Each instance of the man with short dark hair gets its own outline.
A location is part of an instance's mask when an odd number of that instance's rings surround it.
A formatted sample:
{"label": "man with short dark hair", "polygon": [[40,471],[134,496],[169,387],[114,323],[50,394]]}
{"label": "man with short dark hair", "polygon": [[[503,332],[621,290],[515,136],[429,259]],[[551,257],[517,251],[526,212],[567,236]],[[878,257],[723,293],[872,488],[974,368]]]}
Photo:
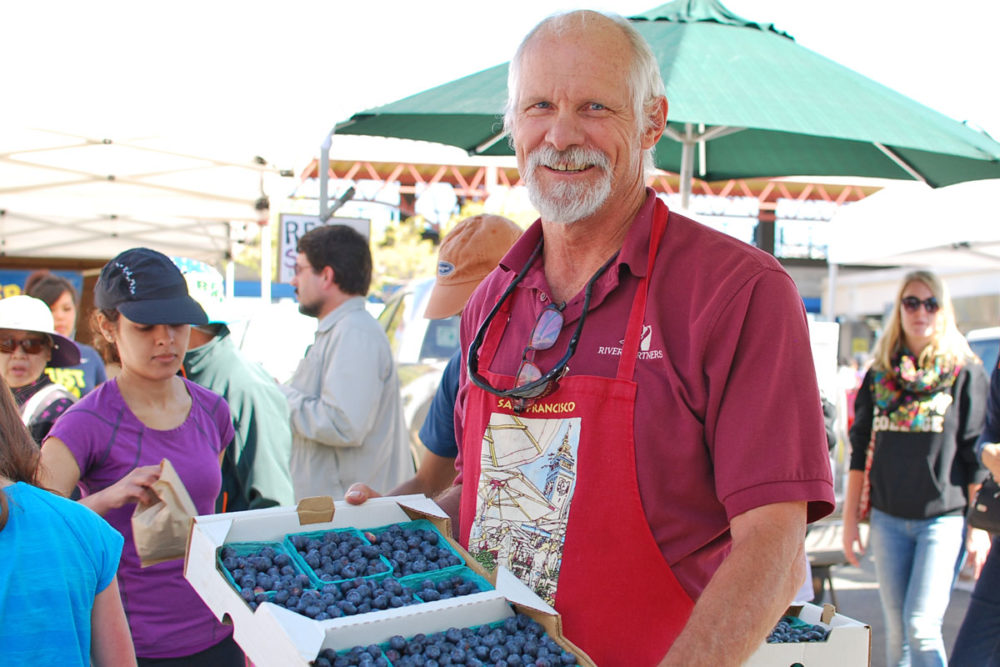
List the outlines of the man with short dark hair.
{"label": "man with short dark hair", "polygon": [[375,488],[392,488],[408,477],[414,470],[402,413],[399,381],[388,340],[378,323],[365,309],[365,297],[370,285],[372,265],[371,251],[365,237],[345,225],[328,225],[311,230],[299,239],[293,281],[301,312],[319,319],[316,337],[290,381],[281,387],[288,399],[293,435],[291,469],[296,500],[321,494],[341,498],[350,484],[358,480]]}
{"label": "man with short dark hair", "polygon": [[833,511],[834,498],[805,311],[793,281],[772,256],[669,211],[644,182],[652,150],[666,127],[667,104],[657,63],[643,37],[624,19],[583,11],[547,18],[523,41],[510,66],[506,126],[533,204],[541,214],[473,294],[462,317],[461,340],[467,363],[456,409],[459,478],[439,502],[452,516],[461,542],[480,562],[505,566],[559,610],[565,635],[601,665],[739,665],[755,651],[785,611],[804,578],[803,544],[806,524]]}

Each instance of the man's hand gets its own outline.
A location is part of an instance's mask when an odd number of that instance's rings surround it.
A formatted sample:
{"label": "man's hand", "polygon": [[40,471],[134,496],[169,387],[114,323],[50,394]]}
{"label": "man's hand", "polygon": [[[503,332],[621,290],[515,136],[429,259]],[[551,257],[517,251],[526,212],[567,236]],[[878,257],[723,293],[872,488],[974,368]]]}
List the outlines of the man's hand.
{"label": "man's hand", "polygon": [[984,465],[996,479],[1000,479],[1000,444],[996,443],[988,443],[983,446],[982,453],[982,461]]}
{"label": "man's hand", "polygon": [[362,483],[355,483],[350,486],[345,494],[345,499],[349,504],[358,505],[362,504],[371,498],[381,497],[381,494]]}

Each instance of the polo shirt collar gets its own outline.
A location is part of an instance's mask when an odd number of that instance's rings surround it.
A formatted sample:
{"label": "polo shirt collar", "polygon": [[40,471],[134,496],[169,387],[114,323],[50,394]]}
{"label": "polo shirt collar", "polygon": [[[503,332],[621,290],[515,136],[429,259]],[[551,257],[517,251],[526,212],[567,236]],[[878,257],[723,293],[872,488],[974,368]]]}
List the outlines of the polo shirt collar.
{"label": "polo shirt collar", "polygon": [[[606,271],[595,283],[592,293],[591,308],[597,307],[618,285],[622,266],[636,277],[643,277],[647,272],[649,240],[655,206],[662,205],[652,189],[646,187],[646,198],[636,215],[627,233],[621,250]],[[522,269],[542,238],[541,222],[539,218],[527,229],[500,261],[500,267],[510,273],[508,283]],[[548,294],[549,290],[540,262],[536,261],[518,288],[529,288]],[[567,323],[577,318],[582,308],[582,296],[569,302],[565,315]]]}
{"label": "polo shirt collar", "polygon": [[365,298],[361,296],[353,296],[332,311],[318,322],[317,332],[323,332],[333,328],[336,323],[346,317],[352,312],[365,308]]}
{"label": "polo shirt collar", "polygon": [[[646,275],[648,268],[649,241],[652,229],[653,214],[657,205],[666,206],[658,198],[654,190],[646,187],[646,199],[636,215],[627,233],[621,250],[615,264],[625,264],[633,275],[640,278]],[[616,268],[613,264],[612,268]]]}

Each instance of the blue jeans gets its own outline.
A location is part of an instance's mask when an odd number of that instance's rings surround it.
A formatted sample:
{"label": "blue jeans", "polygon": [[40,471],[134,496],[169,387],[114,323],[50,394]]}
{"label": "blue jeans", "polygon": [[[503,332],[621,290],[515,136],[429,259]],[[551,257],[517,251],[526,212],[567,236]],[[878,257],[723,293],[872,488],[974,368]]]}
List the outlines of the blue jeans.
{"label": "blue jeans", "polygon": [[886,627],[886,664],[890,667],[945,667],[947,660],[942,634],[942,622],[950,597],[957,559],[964,542],[964,516],[950,515],[930,519],[914,520],[898,518],[873,508],[870,521],[870,544],[875,563],[880,595]]}
{"label": "blue jeans", "polygon": [[962,624],[957,635],[950,665],[954,667],[1000,667],[1000,537],[994,537],[987,560],[978,579]]}

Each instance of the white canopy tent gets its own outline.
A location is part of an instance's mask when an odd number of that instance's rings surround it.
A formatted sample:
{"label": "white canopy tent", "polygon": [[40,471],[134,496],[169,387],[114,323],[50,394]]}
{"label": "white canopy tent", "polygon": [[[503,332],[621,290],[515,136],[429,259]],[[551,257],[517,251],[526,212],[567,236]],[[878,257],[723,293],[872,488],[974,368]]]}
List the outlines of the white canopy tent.
{"label": "white canopy tent", "polygon": [[829,246],[829,262],[838,264],[934,266],[983,266],[989,268],[1000,268],[1000,179],[967,182],[937,189],[918,183],[893,184],[859,202],[843,206],[831,221],[833,230]]}
{"label": "white canopy tent", "polygon": [[[828,316],[850,314],[857,309],[864,284],[869,284],[885,298],[908,268],[927,268],[946,275],[953,297],[1000,292],[1000,179],[967,182],[937,189],[917,183],[893,184],[859,202],[843,206],[832,219],[828,255],[830,270],[824,313]],[[838,279],[838,267],[842,265],[903,268]]]}
{"label": "white canopy tent", "polygon": [[283,182],[282,173],[246,148],[239,150],[206,145],[205,141],[166,136],[110,137],[25,128],[8,128],[0,138],[0,256],[106,259],[127,248],[144,245],[168,254],[190,257],[218,266],[231,256],[233,244],[246,236],[247,227],[255,238],[257,224],[268,220],[268,196],[283,196],[294,188],[294,182]]}

